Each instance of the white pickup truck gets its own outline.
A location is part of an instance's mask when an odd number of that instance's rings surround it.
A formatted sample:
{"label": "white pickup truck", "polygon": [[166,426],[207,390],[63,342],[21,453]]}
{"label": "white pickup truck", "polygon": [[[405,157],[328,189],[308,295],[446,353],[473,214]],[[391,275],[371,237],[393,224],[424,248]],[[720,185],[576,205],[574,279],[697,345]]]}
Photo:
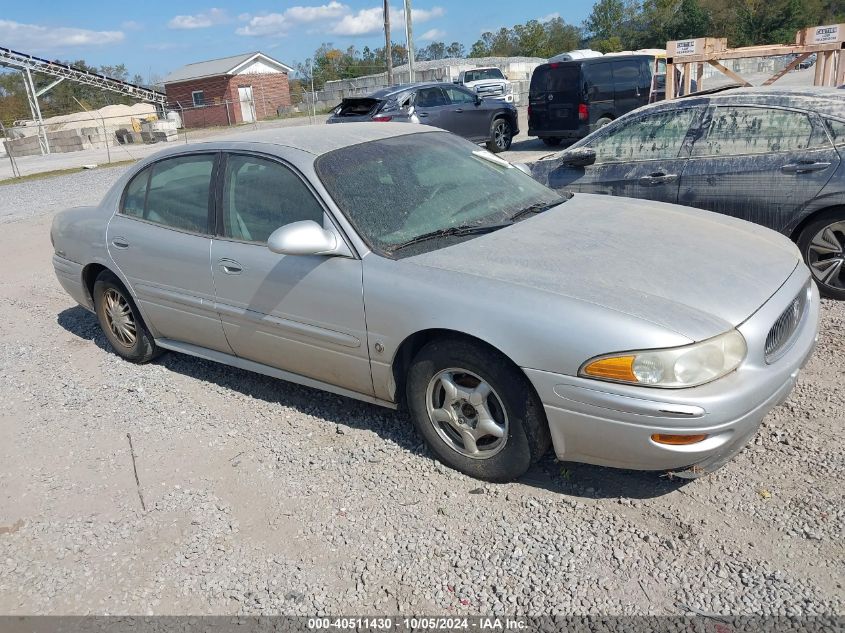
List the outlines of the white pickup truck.
{"label": "white pickup truck", "polygon": [[473,91],[481,98],[497,98],[513,104],[517,100],[513,90],[513,86],[498,67],[486,67],[461,71],[454,83],[460,84]]}

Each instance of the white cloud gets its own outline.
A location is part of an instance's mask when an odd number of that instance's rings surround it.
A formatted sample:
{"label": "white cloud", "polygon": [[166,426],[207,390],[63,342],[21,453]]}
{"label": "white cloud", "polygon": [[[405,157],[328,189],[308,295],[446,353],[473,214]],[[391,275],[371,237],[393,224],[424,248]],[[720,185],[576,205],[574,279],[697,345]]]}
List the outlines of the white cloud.
{"label": "white cloud", "polygon": [[128,20],[121,23],[121,28],[125,30],[130,30],[134,31],[143,29],[143,24],[137,21],[133,20]]}
{"label": "white cloud", "polygon": [[[283,36],[299,25],[310,24],[316,32],[345,36],[371,35],[380,32],[383,28],[383,12],[380,6],[353,11],[349,6],[336,0],[332,0],[326,4],[315,6],[297,6],[291,7],[280,13],[271,13],[260,15],[241,14],[238,19],[248,23],[236,30],[237,34],[245,36]],[[445,15],[445,10],[439,6],[428,9],[413,9],[412,14],[414,23],[423,23]],[[392,19],[400,24],[404,21],[404,10],[392,7],[391,12]]]}
{"label": "white cloud", "polygon": [[539,22],[544,23],[561,17],[559,12],[554,12],[539,18],[538,19]]}
{"label": "white cloud", "polygon": [[383,29],[384,20],[382,7],[375,7],[377,8],[363,9],[354,14],[345,16],[331,28],[331,33],[341,35],[353,36],[358,35],[367,35],[376,33]]}
{"label": "white cloud", "polygon": [[91,46],[112,44],[122,41],[125,37],[123,31],[96,31],[85,29],[69,27],[50,27],[32,24],[26,24],[0,19],[0,40],[8,47],[26,52],[35,52],[75,46]]}
{"label": "white cloud", "polygon": [[167,24],[168,28],[173,29],[195,29],[206,28],[227,22],[229,18],[227,13],[224,9],[212,8],[206,11],[191,15],[178,15],[173,17]]}
{"label": "white cloud", "polygon": [[244,26],[239,28],[235,32],[240,35],[255,36],[284,35],[293,27],[297,25],[328,21],[342,17],[350,13],[350,7],[334,0],[327,4],[316,6],[293,6],[280,13],[272,13],[254,16],[249,14],[240,14],[239,19],[248,23]]}
{"label": "white cloud", "polygon": [[425,32],[420,36],[419,41],[429,41],[440,40],[446,36],[446,32],[440,29],[434,28]]}

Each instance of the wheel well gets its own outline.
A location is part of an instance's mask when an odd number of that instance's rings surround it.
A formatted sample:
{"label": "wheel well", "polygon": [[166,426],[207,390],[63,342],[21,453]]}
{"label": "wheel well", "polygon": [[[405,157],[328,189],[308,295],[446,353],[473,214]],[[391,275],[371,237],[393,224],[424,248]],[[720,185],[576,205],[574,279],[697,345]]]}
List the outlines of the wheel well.
{"label": "wheel well", "polygon": [[833,205],[835,206],[826,207],[815,211],[811,213],[800,222],[791,232],[789,236],[792,241],[797,243],[799,236],[806,226],[817,219],[822,214],[838,210],[845,211],[845,206],[841,205]]}
{"label": "wheel well", "polygon": [[91,305],[93,305],[93,290],[95,282],[100,273],[108,269],[104,266],[100,264],[89,264],[83,268],[82,277],[84,287],[88,295],[88,299],[91,301]]}
{"label": "wheel well", "polygon": [[[483,340],[463,332],[449,329],[430,329],[417,332],[407,337],[400,345],[394,357],[392,368],[394,381],[396,386],[395,399],[400,405],[404,405],[405,395],[405,379],[411,363],[418,352],[430,341],[440,338],[460,338],[487,348],[503,356],[513,367],[522,372],[517,364],[499,349]],[[528,380],[529,387],[537,394],[532,383]]]}

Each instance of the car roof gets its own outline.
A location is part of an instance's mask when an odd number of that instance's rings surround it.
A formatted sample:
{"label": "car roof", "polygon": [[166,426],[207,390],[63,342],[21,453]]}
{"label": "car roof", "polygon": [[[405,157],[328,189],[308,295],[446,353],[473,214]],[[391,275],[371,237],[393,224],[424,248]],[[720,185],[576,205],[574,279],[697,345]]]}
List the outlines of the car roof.
{"label": "car roof", "polygon": [[436,87],[453,86],[453,83],[438,81],[431,81],[427,82],[421,82],[400,84],[383,88],[367,95],[368,98],[383,98],[394,95],[414,89],[429,87]]}
{"label": "car roof", "polygon": [[751,105],[793,107],[839,118],[845,118],[845,92],[836,88],[811,86],[803,87],[787,87],[762,86],[735,88],[712,94],[703,94],[699,96],[692,94],[679,100],[663,101],[647,107],[657,109],[667,109],[679,106],[699,105],[708,103],[726,105]]}
{"label": "car roof", "polygon": [[444,133],[435,128],[407,123],[390,123],[356,122],[354,123],[311,125],[249,131],[230,135],[201,143],[211,147],[217,146],[224,149],[236,148],[239,144],[254,144],[259,143],[289,147],[318,156],[341,148],[382,139],[418,133]]}
{"label": "car roof", "polygon": [[638,53],[636,54],[604,55],[601,56],[555,62],[551,62],[538,66],[537,69],[543,69],[564,66],[571,66],[590,65],[598,63],[607,62],[646,59],[652,59],[656,56],[651,54]]}

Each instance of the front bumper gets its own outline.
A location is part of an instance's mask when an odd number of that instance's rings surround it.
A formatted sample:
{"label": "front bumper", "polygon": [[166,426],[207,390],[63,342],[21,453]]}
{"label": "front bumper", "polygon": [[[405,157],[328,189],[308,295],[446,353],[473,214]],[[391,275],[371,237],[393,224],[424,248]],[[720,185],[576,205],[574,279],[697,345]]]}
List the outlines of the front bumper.
{"label": "front bumper", "polygon": [[[752,316],[737,328],[745,337],[748,347],[747,358],[736,371],[711,383],[688,389],[657,389],[610,383],[530,369],[524,369],[542,400],[549,425],[556,455],[561,460],[640,470],[682,470],[681,476],[698,476],[715,470],[728,461],[746,445],[770,410],[787,399],[797,380],[798,374],[813,352],[818,338],[819,296],[815,284],[809,283],[810,300],[786,354],[774,363],[768,365],[763,358],[766,336],[777,318],[797,294],[805,288],[809,278],[807,268],[801,264],[778,292]],[[650,437],[656,433],[689,435],[706,434],[708,438],[696,444],[676,446],[655,443]]]}

